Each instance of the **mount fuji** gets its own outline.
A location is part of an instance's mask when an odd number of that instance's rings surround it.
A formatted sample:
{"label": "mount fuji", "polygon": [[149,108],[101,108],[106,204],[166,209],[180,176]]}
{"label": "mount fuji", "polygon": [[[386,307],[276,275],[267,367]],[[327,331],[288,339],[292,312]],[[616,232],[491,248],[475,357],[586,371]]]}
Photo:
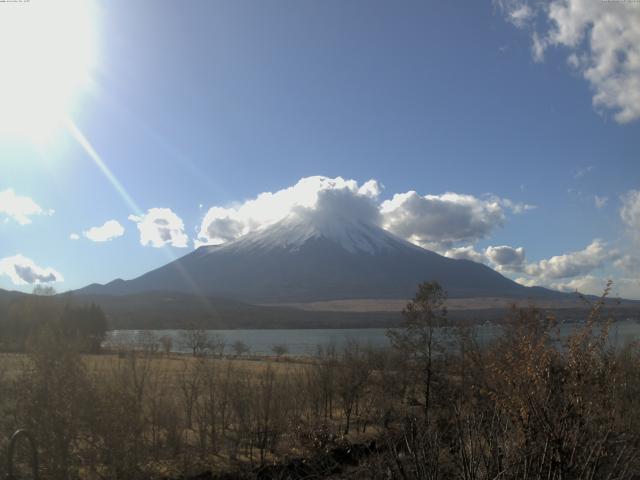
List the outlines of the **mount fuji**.
{"label": "mount fuji", "polygon": [[265,304],[350,299],[406,299],[412,297],[419,282],[437,280],[452,297],[480,297],[549,298],[563,294],[538,287],[524,287],[484,265],[467,260],[448,258],[410,243],[371,223],[341,217],[323,218],[292,214],[277,223],[219,246],[204,246],[168,264],[130,280],[119,279],[103,285],[93,284],[75,292],[82,295],[129,295],[155,291],[176,292]]}

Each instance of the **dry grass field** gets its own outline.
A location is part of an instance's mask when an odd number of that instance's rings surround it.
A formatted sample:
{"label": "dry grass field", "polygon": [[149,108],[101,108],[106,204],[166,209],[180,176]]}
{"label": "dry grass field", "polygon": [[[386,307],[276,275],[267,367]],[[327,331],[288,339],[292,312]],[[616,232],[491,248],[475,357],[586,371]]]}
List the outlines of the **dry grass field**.
{"label": "dry grass field", "polygon": [[[559,299],[536,299],[534,303],[530,300],[501,297],[454,298],[447,299],[447,306],[450,311],[478,310],[489,309],[507,309],[513,305],[524,308],[533,304],[540,309],[573,309],[580,308],[588,311],[589,306],[577,296],[575,298]],[[303,303],[281,303],[272,305],[291,307],[307,311],[342,312],[401,312],[409,300],[403,299],[346,299]],[[614,302],[618,308],[635,309],[640,308],[640,302],[634,301]]]}
{"label": "dry grass field", "polygon": [[[199,477],[250,479],[347,478],[423,480],[444,478],[481,479],[635,479],[640,475],[640,349],[633,343],[615,351],[608,341],[610,322],[599,304],[569,336],[561,338],[555,317],[535,309],[511,309],[500,334],[491,344],[479,346],[472,326],[456,329],[452,343],[442,344],[434,332],[446,322],[445,305],[437,286],[425,284],[406,312],[404,326],[391,336],[391,348],[382,349],[349,343],[340,349],[320,349],[314,359],[165,355],[157,344],[144,343],[133,349],[93,355],[80,354],[63,335],[40,335],[30,342],[28,354],[0,354],[0,453],[6,450],[6,438],[19,427],[32,431],[37,441],[43,479],[76,480],[189,478],[206,471],[230,473],[228,477]],[[0,458],[0,478],[6,476],[4,459]]]}
{"label": "dry grass field", "polygon": [[[207,470],[240,472],[277,461],[291,455],[308,455],[313,448],[316,429],[346,433],[345,440],[358,441],[371,427],[359,424],[350,411],[351,432],[344,432],[345,415],[335,385],[325,385],[333,398],[324,406],[309,404],[310,395],[318,395],[320,369],[333,369],[335,359],[321,367],[315,359],[246,357],[242,358],[182,355],[136,350],[99,354],[77,354],[67,349],[29,353],[0,353],[0,385],[4,394],[0,400],[0,449],[11,432],[18,428],[27,428],[37,435],[45,478],[155,478],[197,473]],[[62,449],[50,435],[74,439]],[[349,390],[350,379],[343,377],[344,390]],[[324,428],[312,416],[323,417]],[[6,475],[0,462],[0,476]]]}
{"label": "dry grass field", "polygon": [[[271,369],[278,375],[300,375],[314,363],[313,358],[281,357],[283,358],[253,356],[241,358],[230,356],[222,358],[207,358],[207,362],[214,368],[229,365],[236,369],[250,372],[257,375]],[[202,362],[202,358],[186,354],[173,354],[168,355],[162,354],[151,355],[148,359],[150,370],[155,373],[160,373],[172,382],[186,369],[193,368]],[[99,376],[107,374],[121,368],[126,360],[123,354],[111,353],[102,353],[100,354],[84,354],[80,355],[81,360],[89,373]],[[0,353],[0,370],[6,378],[17,378],[32,366],[31,357],[25,353]]]}

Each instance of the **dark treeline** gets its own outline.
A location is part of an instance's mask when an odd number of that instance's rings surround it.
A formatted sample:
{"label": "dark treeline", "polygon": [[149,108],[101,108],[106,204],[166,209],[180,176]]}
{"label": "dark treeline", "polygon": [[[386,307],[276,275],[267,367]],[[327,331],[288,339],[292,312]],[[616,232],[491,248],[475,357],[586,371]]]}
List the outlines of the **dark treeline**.
{"label": "dark treeline", "polygon": [[[145,342],[144,347],[114,355],[83,356],[65,341],[65,333],[54,325],[44,328],[30,340],[29,356],[6,356],[0,366],[0,447],[13,429],[24,426],[34,432],[39,448],[43,479],[125,479],[176,478],[205,471],[234,472],[232,478],[322,478],[332,472],[335,478],[390,479],[634,479],[640,475],[640,351],[635,344],[614,351],[607,340],[610,322],[604,314],[604,301],[595,303],[590,314],[569,338],[560,339],[555,317],[535,309],[512,309],[500,335],[490,346],[479,347],[472,328],[447,329],[452,333],[447,339],[433,333],[447,323],[446,298],[437,284],[425,283],[405,309],[403,327],[390,332],[392,349],[377,349],[351,343],[341,349],[323,348],[309,361],[252,362],[213,355],[173,356],[162,353],[161,342]],[[369,445],[371,452],[347,468],[334,466],[335,451],[348,451],[350,444]],[[295,462],[294,457],[324,461]],[[0,458],[0,477],[4,476],[4,459]],[[297,471],[284,466],[293,464],[303,467]]]}
{"label": "dark treeline", "polygon": [[107,320],[101,308],[93,303],[85,305],[74,305],[56,296],[54,290],[40,287],[35,289],[33,295],[25,295],[17,297],[11,301],[6,311],[0,313],[0,351],[9,352],[23,352],[29,349],[29,345],[37,336],[41,330],[56,331],[68,341],[74,341],[82,351],[95,353],[99,352],[107,330]]}

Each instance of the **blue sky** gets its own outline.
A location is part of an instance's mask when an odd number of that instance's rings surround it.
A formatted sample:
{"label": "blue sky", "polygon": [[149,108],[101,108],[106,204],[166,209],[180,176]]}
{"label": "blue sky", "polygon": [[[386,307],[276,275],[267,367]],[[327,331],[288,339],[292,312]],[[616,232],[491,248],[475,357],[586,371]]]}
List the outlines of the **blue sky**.
{"label": "blue sky", "polygon": [[[591,32],[605,14],[620,22],[631,39],[640,37],[628,19],[640,18],[640,8],[599,3],[597,12],[580,0],[566,0],[589,13],[581,39],[568,38],[552,9],[520,2],[326,1],[152,1],[96,1],[86,16],[67,15],[51,26],[53,35],[71,22],[90,22],[91,59],[85,66],[89,81],[76,85],[64,111],[123,189],[119,191],[67,125],[52,126],[45,141],[35,141],[31,132],[0,131],[0,218],[0,288],[30,291],[35,280],[65,279],[52,285],[61,291],[116,278],[132,278],[192,250],[196,239],[204,243],[232,238],[253,228],[241,204],[263,192],[278,192],[314,175],[378,182],[376,200],[381,205],[398,194],[417,191],[416,203],[398,197],[383,225],[424,246],[452,256],[472,256],[523,282],[592,292],[608,278],[621,279],[618,293],[640,299],[637,265],[640,252],[640,96],[625,92],[640,84],[638,69],[631,64],[640,42],[610,46],[629,59],[607,73],[601,51],[607,41]],[[469,222],[467,237],[434,230],[433,215],[463,212],[450,223]],[[204,220],[232,217],[239,227],[231,233],[201,236]],[[168,213],[169,232],[148,232],[146,246],[140,244],[145,215],[161,218]],[[125,232],[103,230],[92,237],[111,240],[93,241],[82,233],[115,219]],[[25,222],[15,220],[26,196],[36,204]],[[409,212],[414,223],[400,226],[397,215]],[[39,275],[10,274],[18,264]],[[488,247],[506,247],[501,258]],[[206,216],[212,206],[227,210]],[[37,12],[38,0],[24,6]]]}

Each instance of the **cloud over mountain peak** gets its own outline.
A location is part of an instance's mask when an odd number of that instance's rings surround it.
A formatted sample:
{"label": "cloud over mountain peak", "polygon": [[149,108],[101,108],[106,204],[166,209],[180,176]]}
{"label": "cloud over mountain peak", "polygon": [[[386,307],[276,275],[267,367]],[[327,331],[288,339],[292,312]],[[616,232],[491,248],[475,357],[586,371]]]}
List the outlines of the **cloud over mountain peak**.
{"label": "cloud over mountain peak", "polygon": [[227,207],[217,206],[210,208],[204,217],[199,231],[197,244],[221,244],[238,238],[246,234],[273,224],[291,215],[295,215],[320,224],[343,221],[357,221],[381,227],[413,243],[438,250],[443,250],[459,243],[469,243],[485,237],[504,223],[507,211],[522,213],[534,207],[493,196],[481,198],[472,195],[449,192],[439,195],[421,195],[414,191],[394,194],[391,199],[381,201],[382,185],[374,179],[359,184],[356,180],[318,176],[301,178],[295,185],[273,192],[264,192],[251,199]]}

